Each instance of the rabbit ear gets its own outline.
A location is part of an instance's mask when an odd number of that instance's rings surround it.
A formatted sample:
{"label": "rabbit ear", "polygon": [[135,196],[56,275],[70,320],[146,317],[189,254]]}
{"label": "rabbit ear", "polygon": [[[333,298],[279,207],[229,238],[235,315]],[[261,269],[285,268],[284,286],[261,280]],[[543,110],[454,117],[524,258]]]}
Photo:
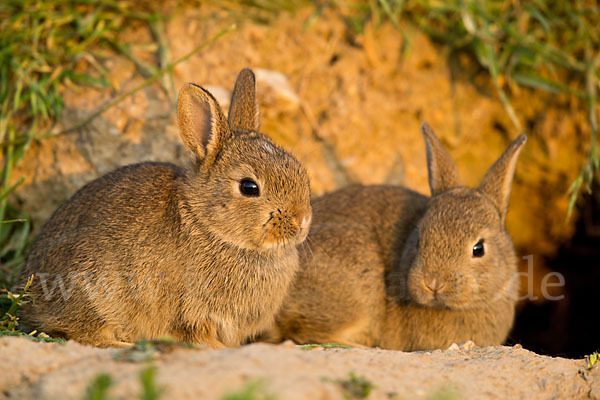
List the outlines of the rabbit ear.
{"label": "rabbit ear", "polygon": [[177,107],[178,121],[181,136],[185,144],[194,154],[198,160],[208,161],[213,160],[232,135],[222,111],[217,102],[211,94],[203,88],[192,83],[184,85],[179,94]]}
{"label": "rabbit ear", "polygon": [[260,124],[258,103],[256,97],[256,92],[255,75],[250,69],[246,68],[241,71],[238,76],[236,81],[231,100],[228,118],[230,129],[235,132],[247,132],[251,131],[258,132]]}
{"label": "rabbit ear", "polygon": [[478,189],[495,204],[499,211],[503,222],[504,222],[507,212],[512,181],[518,157],[523,147],[527,140],[527,136],[522,134],[516,139],[490,168],[485,175]]}
{"label": "rabbit ear", "polygon": [[428,169],[431,194],[433,196],[446,190],[462,185],[459,177],[457,168],[454,161],[436,136],[432,129],[427,123],[422,123],[421,128],[425,140],[426,146],[427,163]]}

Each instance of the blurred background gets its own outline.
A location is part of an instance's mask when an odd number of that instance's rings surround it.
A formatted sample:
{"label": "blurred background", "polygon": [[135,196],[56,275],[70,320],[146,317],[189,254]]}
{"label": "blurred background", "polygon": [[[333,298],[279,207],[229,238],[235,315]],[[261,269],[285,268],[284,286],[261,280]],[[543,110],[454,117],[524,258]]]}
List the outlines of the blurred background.
{"label": "blurred background", "polygon": [[[189,159],[178,138],[174,109],[178,88],[190,81],[206,86],[226,109],[237,72],[246,66],[256,70],[263,131],[298,157],[308,168],[314,197],[352,183],[402,184],[428,195],[425,151],[418,125],[425,120],[432,126],[456,161],[466,184],[475,186],[491,164],[521,131],[530,137],[517,168],[507,225],[521,260],[523,297],[510,341],[542,354],[579,358],[600,348],[597,330],[598,286],[600,282],[600,191],[598,187],[598,90],[600,74],[600,12],[596,1],[570,0],[468,0],[458,1],[410,0],[330,1],[276,0],[211,1],[55,0],[5,0],[0,3],[0,143],[1,147],[0,222],[0,289],[11,289],[31,242],[54,210],[83,184],[119,166],[149,159],[183,164]],[[14,321],[4,313],[12,303],[7,293],[0,293],[0,328],[14,328]]]}

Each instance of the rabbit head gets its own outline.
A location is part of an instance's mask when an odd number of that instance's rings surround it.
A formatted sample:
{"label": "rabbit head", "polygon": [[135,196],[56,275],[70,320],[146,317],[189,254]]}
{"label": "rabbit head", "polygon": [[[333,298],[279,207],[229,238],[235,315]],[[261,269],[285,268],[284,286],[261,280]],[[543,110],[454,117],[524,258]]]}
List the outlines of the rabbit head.
{"label": "rabbit head", "polygon": [[428,124],[422,124],[422,130],[425,141],[431,195],[426,212],[409,237],[403,252],[401,263],[406,281],[406,293],[409,299],[421,305],[438,308],[467,309],[480,307],[500,299],[516,298],[518,286],[516,257],[511,238],[505,228],[505,223],[512,180],[518,156],[527,139],[524,134],[517,138],[487,172],[478,188],[468,188],[461,185],[456,165]]}
{"label": "rabbit head", "polygon": [[228,120],[211,94],[199,86],[192,84],[185,85],[178,96],[178,120],[182,139],[195,156],[195,164],[188,176],[185,196],[191,212],[217,238],[234,246],[256,250],[265,250],[296,245],[305,239],[309,229],[311,216],[309,180],[305,169],[293,156],[273,143],[268,137],[259,133],[259,116],[254,75],[250,69],[243,69],[238,76],[232,96]]}

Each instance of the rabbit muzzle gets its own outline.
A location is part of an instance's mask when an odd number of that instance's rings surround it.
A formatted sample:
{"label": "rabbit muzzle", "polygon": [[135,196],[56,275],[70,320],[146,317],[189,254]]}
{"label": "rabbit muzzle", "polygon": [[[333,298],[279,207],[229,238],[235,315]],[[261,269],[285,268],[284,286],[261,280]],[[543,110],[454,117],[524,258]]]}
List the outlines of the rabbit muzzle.
{"label": "rabbit muzzle", "polygon": [[267,221],[263,226],[265,230],[263,236],[262,247],[268,249],[284,245],[290,245],[294,246],[303,242],[306,238],[309,231],[312,218],[312,211],[308,211],[293,213],[289,213],[284,210],[279,209],[271,213]]}
{"label": "rabbit muzzle", "polygon": [[424,274],[420,277],[420,281],[418,285],[418,290],[413,293],[413,297],[419,304],[424,305],[438,307],[446,305],[444,301],[446,290],[448,287],[447,281],[443,277],[438,274]]}
{"label": "rabbit muzzle", "polygon": [[425,306],[439,308],[462,308],[465,286],[466,282],[464,282],[460,274],[450,274],[437,270],[425,270],[417,263],[409,272],[407,279],[407,284],[409,299],[420,305]]}
{"label": "rabbit muzzle", "polygon": [[312,214],[311,211],[296,215],[293,219],[295,224],[298,228],[298,243],[303,242],[306,238],[310,229],[311,224],[312,220]]}

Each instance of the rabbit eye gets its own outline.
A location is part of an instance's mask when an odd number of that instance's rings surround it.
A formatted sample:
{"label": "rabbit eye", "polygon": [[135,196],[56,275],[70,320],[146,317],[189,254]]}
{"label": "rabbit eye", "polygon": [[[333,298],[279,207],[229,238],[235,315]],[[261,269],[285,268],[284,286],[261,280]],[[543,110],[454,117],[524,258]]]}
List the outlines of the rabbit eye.
{"label": "rabbit eye", "polygon": [[249,197],[255,197],[259,196],[259,189],[258,184],[251,179],[247,178],[240,180],[240,187],[239,189],[242,194]]}
{"label": "rabbit eye", "polygon": [[480,257],[484,256],[485,252],[484,247],[484,239],[481,239],[473,246],[472,251],[473,257]]}

